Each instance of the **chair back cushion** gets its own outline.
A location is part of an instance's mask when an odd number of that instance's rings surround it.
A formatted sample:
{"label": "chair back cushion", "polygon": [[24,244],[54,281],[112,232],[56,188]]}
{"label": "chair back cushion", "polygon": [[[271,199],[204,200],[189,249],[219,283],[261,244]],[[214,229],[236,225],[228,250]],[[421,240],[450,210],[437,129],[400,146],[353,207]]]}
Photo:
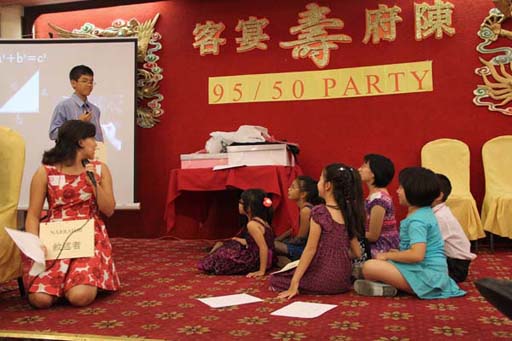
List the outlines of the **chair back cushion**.
{"label": "chair back cushion", "polygon": [[4,227],[17,228],[17,210],[25,159],[25,142],[21,135],[15,131],[6,127],[0,126],[0,198],[0,283],[17,277],[21,275],[21,261],[19,251],[5,231]]}
{"label": "chair back cushion", "polygon": [[443,174],[449,178],[452,186],[452,194],[457,195],[462,195],[470,192],[470,155],[468,146],[462,141],[454,139],[442,138],[430,142],[424,145],[421,151],[421,162],[423,167],[428,168],[437,173]]}
{"label": "chair back cushion", "polygon": [[512,193],[512,135],[504,135],[492,139],[486,142],[482,148],[482,157],[484,169],[486,188],[486,192],[493,193]]}

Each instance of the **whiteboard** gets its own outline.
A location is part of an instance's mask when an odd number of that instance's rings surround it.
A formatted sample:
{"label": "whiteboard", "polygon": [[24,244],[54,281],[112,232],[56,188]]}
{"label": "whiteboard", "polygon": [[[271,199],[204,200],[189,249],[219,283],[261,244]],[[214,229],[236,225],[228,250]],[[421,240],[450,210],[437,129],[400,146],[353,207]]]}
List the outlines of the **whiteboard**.
{"label": "whiteboard", "polygon": [[135,124],[136,102],[136,65],[137,43],[135,38],[117,39],[48,39],[0,40],[0,125],[9,127],[17,131],[24,137],[26,145],[26,158],[19,204],[19,209],[27,209],[29,201],[29,189],[31,178],[41,163],[43,152],[53,147],[55,142],[49,139],[48,132],[53,111],[57,103],[71,96],[73,92],[69,79],[69,72],[73,66],[83,64],[91,67],[94,72],[95,87],[88,99],[101,109],[101,122],[106,150],[106,160],[112,174],[117,208],[138,208],[135,201],[134,168]]}

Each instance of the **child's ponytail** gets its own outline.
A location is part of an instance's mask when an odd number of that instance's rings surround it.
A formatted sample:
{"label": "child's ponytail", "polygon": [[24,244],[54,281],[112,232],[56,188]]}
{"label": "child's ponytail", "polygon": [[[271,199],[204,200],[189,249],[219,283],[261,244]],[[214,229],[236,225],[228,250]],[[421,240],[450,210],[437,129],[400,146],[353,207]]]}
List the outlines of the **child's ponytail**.
{"label": "child's ponytail", "polygon": [[325,181],[331,182],[333,187],[333,195],[336,202],[342,213],[350,240],[354,237],[360,239],[364,238],[365,214],[361,179],[357,170],[349,166],[338,163],[327,165],[324,171],[324,175]]}

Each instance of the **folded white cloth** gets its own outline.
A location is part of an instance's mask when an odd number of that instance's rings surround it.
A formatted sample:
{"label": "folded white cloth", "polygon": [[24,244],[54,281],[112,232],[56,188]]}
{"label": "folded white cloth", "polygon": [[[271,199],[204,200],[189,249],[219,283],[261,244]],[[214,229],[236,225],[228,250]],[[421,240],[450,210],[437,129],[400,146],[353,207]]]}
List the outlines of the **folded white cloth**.
{"label": "folded white cloth", "polygon": [[241,125],[236,132],[226,132],[218,131],[210,133],[211,138],[206,143],[205,148],[208,153],[216,153],[225,152],[225,147],[234,143],[256,143],[265,142],[268,137],[269,139],[268,129],[260,126],[246,125]]}

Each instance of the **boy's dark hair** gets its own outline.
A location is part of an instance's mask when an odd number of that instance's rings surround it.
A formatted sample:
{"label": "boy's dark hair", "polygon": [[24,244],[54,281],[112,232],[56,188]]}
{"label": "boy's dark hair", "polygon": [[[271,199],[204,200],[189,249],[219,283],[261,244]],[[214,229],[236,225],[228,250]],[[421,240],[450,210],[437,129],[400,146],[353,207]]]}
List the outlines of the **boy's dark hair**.
{"label": "boy's dark hair", "polygon": [[75,157],[79,148],[79,141],[96,135],[96,128],[94,124],[89,122],[78,120],[68,120],[62,124],[58,131],[58,137],[55,146],[51,149],[43,153],[42,163],[46,165],[51,165],[62,162],[73,160]]}
{"label": "boy's dark hair", "polygon": [[421,167],[410,167],[402,169],[399,175],[399,184],[403,187],[408,203],[413,206],[422,207],[431,206],[432,202],[440,195],[440,187],[438,179],[435,173],[428,169]]}
{"label": "boy's dark hair", "polygon": [[368,154],[364,156],[364,162],[369,164],[370,169],[374,175],[374,181],[373,185],[380,188],[385,187],[390,183],[394,175],[395,171],[394,165],[391,160],[386,157],[382,155],[376,154]]}
{"label": "boy's dark hair", "polygon": [[450,194],[451,194],[452,188],[451,183],[448,177],[443,174],[437,173],[436,175],[438,179],[440,187],[440,191],[443,195],[442,197],[442,201],[445,202]]}
{"label": "boy's dark hair", "polygon": [[93,70],[89,67],[85,65],[77,65],[72,68],[69,74],[70,81],[72,80],[77,81],[82,75],[93,76],[94,76]]}
{"label": "boy's dark hair", "polygon": [[258,217],[264,220],[270,225],[272,218],[272,207],[265,207],[263,204],[265,197],[269,197],[266,192],[260,189],[249,189],[242,192],[241,199],[243,207],[246,212],[250,211],[253,218],[254,217]]}
{"label": "boy's dark hair", "polygon": [[366,217],[364,205],[362,185],[359,172],[352,167],[339,163],[335,163],[327,166],[323,171],[323,175],[326,182],[332,182],[334,199],[340,209],[348,231],[349,239],[356,237],[360,239],[364,238],[365,224]]}
{"label": "boy's dark hair", "polygon": [[317,205],[323,203],[323,199],[319,197],[317,185],[317,181],[315,181],[312,177],[302,175],[297,177],[297,181],[299,185],[300,192],[306,193],[305,201],[313,205]]}

